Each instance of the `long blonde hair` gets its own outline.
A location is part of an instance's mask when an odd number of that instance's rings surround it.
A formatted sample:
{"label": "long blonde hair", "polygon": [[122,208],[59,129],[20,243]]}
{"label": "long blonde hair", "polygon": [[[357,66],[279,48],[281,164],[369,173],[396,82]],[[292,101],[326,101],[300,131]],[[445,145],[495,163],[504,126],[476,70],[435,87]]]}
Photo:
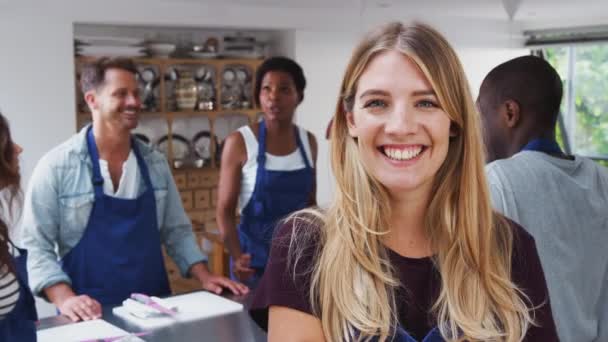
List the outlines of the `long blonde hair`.
{"label": "long blonde hair", "polygon": [[[392,335],[398,322],[394,292],[399,282],[394,274],[381,238],[389,229],[390,206],[386,189],[366,172],[358,153],[357,141],[348,135],[346,112],[351,111],[358,80],[370,61],[382,51],[396,50],[411,58],[420,68],[435,90],[441,107],[450,118],[458,136],[451,138],[446,159],[436,174],[424,224],[435,255],[433,260],[441,279],[441,289],[432,309],[442,336],[448,340],[495,341],[520,341],[532,320],[526,297],[511,280],[512,232],[507,222],[492,212],[483,166],[484,158],[479,121],[462,67],[455,53],[446,40],[435,30],[423,24],[406,25],[399,23],[391,23],[369,34],[356,48],[346,70],[336,108],[331,135],[331,162],[337,184],[335,199],[326,211],[309,210],[295,214],[295,224],[312,214],[320,229],[320,247],[314,260],[310,296],[315,314],[320,318],[324,334],[329,341],[362,340],[378,335],[382,342]],[[295,233],[295,240],[304,235]]]}

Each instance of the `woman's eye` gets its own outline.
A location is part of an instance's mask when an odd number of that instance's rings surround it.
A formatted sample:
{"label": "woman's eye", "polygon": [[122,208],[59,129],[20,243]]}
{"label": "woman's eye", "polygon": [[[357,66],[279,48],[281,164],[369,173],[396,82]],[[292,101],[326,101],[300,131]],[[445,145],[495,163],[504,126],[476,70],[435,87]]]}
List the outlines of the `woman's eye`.
{"label": "woman's eye", "polygon": [[422,100],[417,103],[418,108],[419,107],[426,108],[435,108],[439,107],[435,102],[428,100]]}
{"label": "woman's eye", "polygon": [[375,99],[376,100],[371,100],[365,103],[363,107],[364,108],[383,108],[387,106],[386,102],[381,100]]}

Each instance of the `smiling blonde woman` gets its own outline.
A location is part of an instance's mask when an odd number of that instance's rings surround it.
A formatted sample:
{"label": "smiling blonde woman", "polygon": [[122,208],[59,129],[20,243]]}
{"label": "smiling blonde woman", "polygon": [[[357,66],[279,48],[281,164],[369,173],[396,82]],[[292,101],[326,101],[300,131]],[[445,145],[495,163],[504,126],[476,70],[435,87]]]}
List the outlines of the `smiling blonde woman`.
{"label": "smiling blonde woman", "polygon": [[440,34],[426,25],[391,23],[369,34],[354,51],[344,77],[332,125],[331,161],[337,183],[334,201],[327,210],[306,210],[291,216],[275,234],[268,266],[252,304],[252,314],[264,327],[267,322],[270,341],[342,341],[346,340],[413,341],[557,341],[545,281],[533,240],[521,227],[492,212],[483,169],[484,156],[478,119],[462,67],[454,51]]}

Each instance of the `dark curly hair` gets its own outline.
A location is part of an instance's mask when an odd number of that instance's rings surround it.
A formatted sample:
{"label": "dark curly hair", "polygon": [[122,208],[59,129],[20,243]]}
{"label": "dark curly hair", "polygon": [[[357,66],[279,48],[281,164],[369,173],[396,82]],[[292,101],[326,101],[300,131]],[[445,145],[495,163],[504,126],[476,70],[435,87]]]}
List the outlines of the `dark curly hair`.
{"label": "dark curly hair", "polygon": [[261,90],[261,84],[266,73],[273,71],[279,71],[284,72],[290,75],[294,83],[299,96],[300,103],[304,97],[304,90],[306,86],[306,79],[300,65],[292,59],[286,57],[278,56],[276,57],[270,57],[263,62],[257,70],[256,74],[254,95],[256,104],[259,106],[259,97]]}
{"label": "dark curly hair", "polygon": [[[8,121],[0,112],[0,189],[8,188],[10,196],[8,203],[8,208],[0,208],[5,212],[10,212],[12,200],[20,194],[20,175],[18,171],[14,169],[14,144],[11,137]],[[12,264],[9,246],[10,241],[8,227],[6,223],[0,217],[0,266],[7,265],[10,271],[14,273],[14,268]]]}

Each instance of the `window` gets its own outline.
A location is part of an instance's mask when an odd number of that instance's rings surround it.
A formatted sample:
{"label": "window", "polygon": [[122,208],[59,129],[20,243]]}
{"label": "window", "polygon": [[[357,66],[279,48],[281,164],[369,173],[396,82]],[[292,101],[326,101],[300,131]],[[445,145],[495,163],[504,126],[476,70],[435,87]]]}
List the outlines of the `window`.
{"label": "window", "polygon": [[599,44],[577,45],[550,47],[543,49],[544,56],[556,69],[563,81],[564,87],[564,97],[562,103],[558,139],[564,148],[572,153],[603,161],[604,166],[608,161],[608,42]]}

